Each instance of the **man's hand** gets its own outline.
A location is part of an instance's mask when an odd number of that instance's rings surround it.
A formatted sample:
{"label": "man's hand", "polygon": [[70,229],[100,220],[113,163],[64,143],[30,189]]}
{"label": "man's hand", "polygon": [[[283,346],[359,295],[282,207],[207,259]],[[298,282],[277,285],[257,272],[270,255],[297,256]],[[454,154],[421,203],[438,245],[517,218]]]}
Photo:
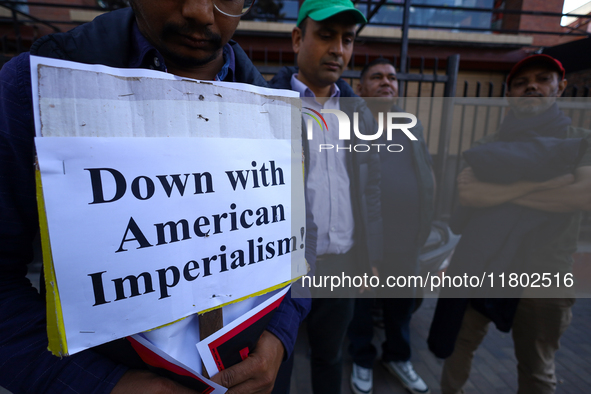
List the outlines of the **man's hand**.
{"label": "man's hand", "polygon": [[463,169],[457,177],[457,181],[458,185],[463,184],[463,185],[475,182],[479,182],[473,171],[471,167],[465,167],[467,168]]}
{"label": "man's hand", "polygon": [[122,377],[111,392],[111,394],[198,394],[197,391],[192,390],[176,382],[147,371],[137,370],[128,370]]}
{"label": "man's hand", "polygon": [[225,387],[229,388],[227,394],[266,394],[271,393],[281,363],[284,355],[284,348],[282,342],[274,335],[268,331],[264,331],[259,340],[253,352],[243,361],[215,375],[211,380]]}

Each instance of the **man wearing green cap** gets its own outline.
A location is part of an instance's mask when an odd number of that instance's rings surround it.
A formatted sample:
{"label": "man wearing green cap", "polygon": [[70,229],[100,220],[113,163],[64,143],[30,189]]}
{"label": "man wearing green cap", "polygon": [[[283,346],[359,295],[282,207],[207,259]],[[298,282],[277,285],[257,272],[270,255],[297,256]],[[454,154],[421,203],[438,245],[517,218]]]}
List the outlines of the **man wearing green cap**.
{"label": "man wearing green cap", "polygon": [[[361,142],[355,135],[352,140],[339,140],[339,120],[332,112],[321,115],[321,110],[338,110],[346,113],[353,124],[354,113],[359,114],[358,129],[362,132],[373,133],[377,128],[370,112],[362,99],[357,98],[350,86],[340,78],[352,55],[356,24],[367,22],[362,13],[356,9],[350,0],[327,1],[319,0],[306,0],[300,8],[297,25],[292,32],[292,45],[297,57],[298,67],[284,67],[270,82],[270,87],[297,90],[303,100],[303,116],[322,117],[324,122],[310,123],[304,148],[307,167],[306,188],[308,202],[318,228],[317,253],[315,278],[351,276],[370,271],[369,267],[352,273],[355,263],[373,264],[381,258],[381,231],[379,177],[380,177],[378,152],[355,152],[354,146]],[[312,385],[315,394],[340,393],[342,372],[342,348],[346,331],[353,314],[353,289],[346,287],[332,289],[312,286],[312,306],[307,322],[311,353]],[[331,145],[332,149],[322,148]]]}

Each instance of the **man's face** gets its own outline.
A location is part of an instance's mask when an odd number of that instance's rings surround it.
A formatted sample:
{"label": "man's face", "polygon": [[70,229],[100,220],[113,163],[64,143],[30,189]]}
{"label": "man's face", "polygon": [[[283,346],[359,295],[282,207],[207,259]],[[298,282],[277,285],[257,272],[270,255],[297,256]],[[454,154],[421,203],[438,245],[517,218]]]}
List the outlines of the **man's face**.
{"label": "man's face", "polygon": [[398,96],[398,82],[395,69],[391,64],[376,64],[368,69],[364,75],[358,86],[359,96],[364,97],[381,98],[385,98],[393,99],[391,101]]}
{"label": "man's face", "polygon": [[548,109],[563,92],[567,84],[566,80],[560,80],[559,73],[545,66],[539,66],[533,65],[525,67],[516,74],[511,81],[509,88],[506,94],[510,105],[517,117],[526,117],[538,115]]}
{"label": "man's face", "polygon": [[298,56],[299,76],[309,87],[324,88],[333,84],[340,78],[352,55],[355,35],[355,23],[351,18],[337,15],[322,22],[318,22],[307,18],[304,37],[301,29],[297,27],[292,31],[292,42],[294,51]]}
{"label": "man's face", "polygon": [[207,64],[222,55],[221,49],[231,38],[238,24],[240,18],[226,16],[215,10],[212,0],[132,0],[131,4],[134,10],[140,31],[162,54],[166,61],[188,68]]}

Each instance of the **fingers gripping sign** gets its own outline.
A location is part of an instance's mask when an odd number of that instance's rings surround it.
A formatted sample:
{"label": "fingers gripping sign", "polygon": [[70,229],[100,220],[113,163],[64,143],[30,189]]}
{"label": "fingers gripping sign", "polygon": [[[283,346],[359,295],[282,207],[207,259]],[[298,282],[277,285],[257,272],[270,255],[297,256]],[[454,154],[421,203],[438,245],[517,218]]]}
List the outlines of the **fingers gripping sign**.
{"label": "fingers gripping sign", "polygon": [[264,331],[260,338],[254,351],[243,361],[218,373],[211,380],[225,387],[229,388],[227,394],[268,394],[272,391],[279,368],[284,356],[284,348],[282,342],[274,335],[268,331]]}

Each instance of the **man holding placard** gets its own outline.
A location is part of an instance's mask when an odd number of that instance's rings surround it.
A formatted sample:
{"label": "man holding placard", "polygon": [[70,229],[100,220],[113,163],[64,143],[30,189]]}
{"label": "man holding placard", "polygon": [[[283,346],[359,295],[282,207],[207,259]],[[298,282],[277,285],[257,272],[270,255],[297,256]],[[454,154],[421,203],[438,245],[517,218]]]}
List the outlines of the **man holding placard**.
{"label": "man holding placard", "polygon": [[[27,263],[32,259],[32,242],[38,232],[34,167],[35,154],[29,54],[25,53],[6,64],[0,72],[0,173],[0,333],[0,385],[14,392],[53,392],[142,393],[193,392],[176,383],[146,371],[135,370],[132,363],[122,364],[90,349],[60,360],[47,352],[44,301],[25,278]],[[143,68],[157,70],[192,79],[237,82],[266,86],[265,81],[238,45],[230,40],[242,15],[252,6],[253,1],[233,2],[215,0],[211,2],[131,0],[132,9],[124,9],[101,16],[91,23],[76,28],[73,32],[57,34],[39,39],[31,49],[31,54],[41,56],[120,68]],[[309,299],[292,300],[289,293],[271,320],[253,352],[240,363],[221,372],[212,379],[216,382],[230,388],[230,392],[266,393],[271,392],[281,361],[292,352],[299,323],[309,310]],[[313,259],[313,245],[307,242],[306,255],[311,264]],[[313,230],[307,229],[306,240],[314,237]]]}

